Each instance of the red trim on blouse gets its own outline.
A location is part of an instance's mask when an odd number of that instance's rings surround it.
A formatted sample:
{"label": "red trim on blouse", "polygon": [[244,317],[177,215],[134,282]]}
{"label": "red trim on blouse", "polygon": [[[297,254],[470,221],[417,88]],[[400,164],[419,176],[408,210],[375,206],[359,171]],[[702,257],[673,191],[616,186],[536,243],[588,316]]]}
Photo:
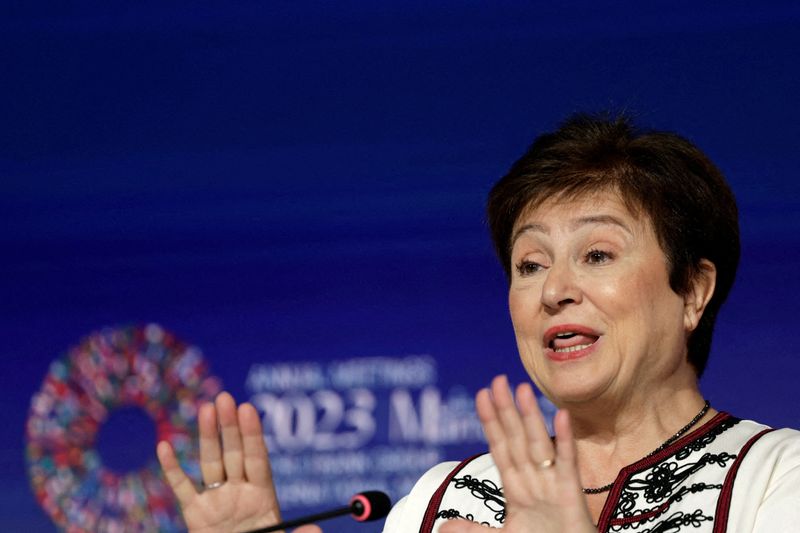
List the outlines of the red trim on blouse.
{"label": "red trim on blouse", "polygon": [[769,428],[758,433],[749,439],[747,443],[741,448],[735,460],[727,474],[717,503],[717,507],[715,513],[715,523],[713,533],[724,533],[727,529],[727,525],[732,494],[734,484],[737,473],[742,461],[751,448],[760,438],[775,429]]}
{"label": "red trim on blouse", "polygon": [[487,452],[475,455],[464,460],[455,467],[446,477],[434,493],[430,500],[423,518],[419,533],[431,533],[437,515],[439,511],[439,507],[446,491],[448,485],[455,475],[460,471],[468,464],[475,459],[485,454]]}
{"label": "red trim on blouse", "polygon": [[691,442],[709,433],[723,422],[731,418],[731,415],[725,412],[718,412],[713,418],[698,428],[680,438],[656,454],[642,459],[621,469],[616,479],[602,510],[597,526],[599,531],[607,531],[610,525],[620,525],[642,520],[661,511],[661,506],[647,513],[626,518],[618,519],[612,519],[611,515],[616,507],[621,493],[630,477],[635,474],[660,462],[677,452]]}

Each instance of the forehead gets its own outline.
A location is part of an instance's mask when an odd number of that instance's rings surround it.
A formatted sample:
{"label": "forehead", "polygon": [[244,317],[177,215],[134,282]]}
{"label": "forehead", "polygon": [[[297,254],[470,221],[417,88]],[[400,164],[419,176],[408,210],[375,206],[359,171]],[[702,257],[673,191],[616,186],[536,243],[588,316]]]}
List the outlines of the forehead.
{"label": "forehead", "polygon": [[601,191],[595,193],[572,197],[561,196],[531,204],[521,212],[514,225],[512,240],[522,231],[530,229],[548,233],[551,228],[567,226],[576,228],[591,224],[597,225],[601,224],[616,225],[634,234],[651,230],[650,218],[640,209],[633,208],[615,191]]}

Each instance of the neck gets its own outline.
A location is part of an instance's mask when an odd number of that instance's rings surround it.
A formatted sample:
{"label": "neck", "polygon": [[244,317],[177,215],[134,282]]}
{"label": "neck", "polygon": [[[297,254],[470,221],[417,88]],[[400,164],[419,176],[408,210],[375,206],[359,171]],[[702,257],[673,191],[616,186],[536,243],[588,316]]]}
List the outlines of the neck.
{"label": "neck", "polygon": [[[643,458],[657,448],[699,414],[704,404],[704,400],[697,386],[696,380],[692,379],[677,386],[660,387],[644,394],[625,395],[624,399],[597,401],[575,405],[565,405],[571,412],[582,480],[585,487],[596,487],[604,485],[614,480],[620,469]],[[714,416],[717,411],[710,410],[687,431],[692,431]]]}

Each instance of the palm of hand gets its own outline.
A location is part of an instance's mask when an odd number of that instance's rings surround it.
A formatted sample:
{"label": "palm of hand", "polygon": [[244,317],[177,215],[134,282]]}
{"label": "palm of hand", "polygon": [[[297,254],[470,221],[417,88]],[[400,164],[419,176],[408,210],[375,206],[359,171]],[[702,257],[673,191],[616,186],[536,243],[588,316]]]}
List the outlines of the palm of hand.
{"label": "palm of hand", "polygon": [[[159,443],[157,451],[163,472],[179,503],[188,529],[193,533],[226,533],[247,531],[279,523],[281,519],[259,417],[253,406],[245,403],[237,407],[232,397],[226,393],[221,393],[213,404],[204,404],[198,413],[200,436],[200,465],[205,486],[214,486],[199,493],[193,482],[181,468],[171,447],[167,442]],[[295,531],[309,533],[321,531],[315,526],[308,526]]]}
{"label": "palm of hand", "polygon": [[[479,392],[475,403],[489,444],[491,453],[502,479],[507,512],[503,530],[512,533],[598,533],[590,517],[579,479],[573,438],[567,412],[558,412],[555,422],[558,447],[554,446],[547,432],[541,413],[530,385],[521,385],[517,390],[518,409],[505,378],[501,376],[493,381],[491,395],[487,389]],[[440,533],[483,533],[492,528],[460,520],[443,524]]]}
{"label": "palm of hand", "polygon": [[596,529],[587,520],[581,509],[566,509],[562,502],[552,503],[540,498],[533,501],[529,501],[524,504],[520,502],[515,505],[509,505],[510,509],[504,525],[503,530],[512,533],[528,533],[532,531],[543,532],[597,533]]}
{"label": "palm of hand", "polygon": [[200,493],[182,509],[188,530],[194,533],[209,533],[227,531],[248,531],[280,522],[277,503],[268,491],[248,482],[238,481],[228,482],[218,488]]}
{"label": "palm of hand", "polygon": [[[596,533],[596,529],[591,525],[584,503],[581,499],[574,499],[568,494],[559,494],[558,480],[554,479],[547,479],[545,484],[555,488],[550,490],[546,489],[535,495],[525,490],[525,485],[519,480],[513,480],[514,476],[508,476],[509,480],[504,480],[505,488],[518,487],[524,490],[506,490],[508,512],[503,529],[511,533],[526,533],[531,531],[580,533],[578,532]],[[548,475],[547,478],[556,478]]]}

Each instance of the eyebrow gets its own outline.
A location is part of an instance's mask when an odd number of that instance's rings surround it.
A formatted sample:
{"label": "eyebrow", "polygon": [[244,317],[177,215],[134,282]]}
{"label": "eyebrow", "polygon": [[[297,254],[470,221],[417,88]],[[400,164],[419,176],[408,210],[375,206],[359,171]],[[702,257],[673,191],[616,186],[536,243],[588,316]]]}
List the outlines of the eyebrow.
{"label": "eyebrow", "polygon": [[[628,233],[632,235],[633,233],[629,227],[620,219],[611,215],[601,214],[573,219],[570,223],[571,230],[574,230],[582,226],[592,224],[611,225],[618,226]],[[550,229],[547,225],[539,223],[532,223],[521,226],[513,235],[511,241],[512,248],[515,242],[523,233],[534,232],[543,233],[549,236]]]}

